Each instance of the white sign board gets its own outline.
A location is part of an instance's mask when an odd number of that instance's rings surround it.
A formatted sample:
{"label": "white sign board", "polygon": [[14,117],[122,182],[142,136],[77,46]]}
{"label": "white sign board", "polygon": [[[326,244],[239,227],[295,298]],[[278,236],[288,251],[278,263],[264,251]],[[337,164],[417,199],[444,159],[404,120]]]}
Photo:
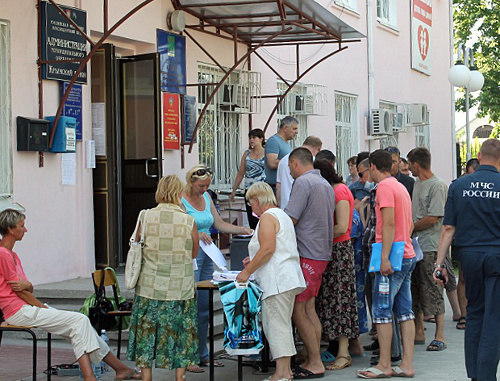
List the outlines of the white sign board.
{"label": "white sign board", "polygon": [[412,0],[412,9],[411,13],[412,17],[412,34],[411,38],[412,52],[412,68],[425,74],[431,75],[431,71],[432,45],[431,41],[432,33],[432,0]]}

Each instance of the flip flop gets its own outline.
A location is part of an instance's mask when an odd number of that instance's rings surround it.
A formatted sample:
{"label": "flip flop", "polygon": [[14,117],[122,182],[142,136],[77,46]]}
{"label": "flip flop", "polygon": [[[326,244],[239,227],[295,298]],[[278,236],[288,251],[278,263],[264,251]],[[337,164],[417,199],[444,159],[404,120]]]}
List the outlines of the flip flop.
{"label": "flip flop", "polygon": [[436,323],[436,321],[435,317],[431,317],[427,319],[423,319],[424,322],[432,323]]}
{"label": "flip flop", "polygon": [[142,375],[134,369],[126,376],[121,378],[115,378],[115,380],[140,380],[142,379]]}
{"label": "flip flop", "polygon": [[[389,378],[392,376],[388,375],[387,375],[377,368],[373,367],[355,371],[358,378],[368,379],[372,379]],[[369,372],[373,374],[375,376],[371,376],[365,375],[360,372]]]}
{"label": "flip flop", "polygon": [[[208,360],[204,360],[200,362],[200,366],[203,367],[209,367],[210,365],[210,361]],[[223,367],[225,366],[222,362],[215,360],[214,361],[214,367]]]}
{"label": "flip flop", "polygon": [[299,366],[296,366],[293,371],[294,373],[294,380],[299,379],[313,379],[322,378],[324,377],[324,373],[315,374],[307,369],[303,368]]}
{"label": "flip flop", "polygon": [[335,361],[335,357],[336,358],[332,353],[327,350],[321,354],[321,359],[323,363],[329,363]]}
{"label": "flip flop", "polygon": [[461,317],[458,321],[456,325],[456,329],[461,330],[465,330],[466,328],[466,319],[465,317]]}
{"label": "flip flop", "polygon": [[400,368],[396,366],[397,367],[392,367],[392,372],[393,370],[392,377],[408,378],[412,378],[415,376],[413,375],[409,375],[406,373]]}
{"label": "flip flop", "polygon": [[429,351],[442,351],[446,349],[447,347],[446,343],[436,340],[432,340],[430,344],[428,346],[426,350]]}
{"label": "flip flop", "polygon": [[189,372],[194,373],[204,373],[205,371],[198,365],[190,365],[185,369]]}

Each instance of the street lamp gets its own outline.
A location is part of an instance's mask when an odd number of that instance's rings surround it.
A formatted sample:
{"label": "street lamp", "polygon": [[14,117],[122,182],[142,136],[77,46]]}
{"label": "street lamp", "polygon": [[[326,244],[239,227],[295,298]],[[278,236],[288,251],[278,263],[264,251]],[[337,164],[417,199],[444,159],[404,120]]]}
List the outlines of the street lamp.
{"label": "street lamp", "polygon": [[448,77],[451,84],[456,87],[465,87],[465,101],[466,123],[466,144],[467,152],[466,157],[468,161],[471,157],[470,127],[469,116],[469,96],[470,92],[475,92],[480,90],[484,84],[484,77],[477,69],[474,65],[473,48],[466,48],[464,44],[460,42],[457,53],[457,60],[454,66],[449,69]]}

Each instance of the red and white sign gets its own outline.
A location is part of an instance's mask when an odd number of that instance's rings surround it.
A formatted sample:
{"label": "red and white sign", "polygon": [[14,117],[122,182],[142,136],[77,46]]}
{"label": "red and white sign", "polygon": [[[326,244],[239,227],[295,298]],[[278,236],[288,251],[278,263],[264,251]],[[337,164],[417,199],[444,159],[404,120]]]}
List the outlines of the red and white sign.
{"label": "red and white sign", "polygon": [[428,75],[431,75],[431,56],[432,16],[432,0],[412,0],[412,59],[412,68]]}
{"label": "red and white sign", "polygon": [[180,98],[179,94],[174,94],[163,92],[163,139],[164,143],[163,146],[165,150],[170,149],[180,149]]}

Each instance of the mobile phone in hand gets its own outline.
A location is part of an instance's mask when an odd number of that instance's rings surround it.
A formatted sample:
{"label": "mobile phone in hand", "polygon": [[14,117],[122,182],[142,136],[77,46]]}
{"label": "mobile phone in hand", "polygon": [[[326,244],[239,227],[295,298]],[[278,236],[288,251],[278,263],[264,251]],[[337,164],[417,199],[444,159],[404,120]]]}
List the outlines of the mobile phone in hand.
{"label": "mobile phone in hand", "polygon": [[441,270],[438,270],[434,273],[436,274],[436,278],[437,278],[443,281],[444,284],[446,284],[446,279],[444,275]]}

